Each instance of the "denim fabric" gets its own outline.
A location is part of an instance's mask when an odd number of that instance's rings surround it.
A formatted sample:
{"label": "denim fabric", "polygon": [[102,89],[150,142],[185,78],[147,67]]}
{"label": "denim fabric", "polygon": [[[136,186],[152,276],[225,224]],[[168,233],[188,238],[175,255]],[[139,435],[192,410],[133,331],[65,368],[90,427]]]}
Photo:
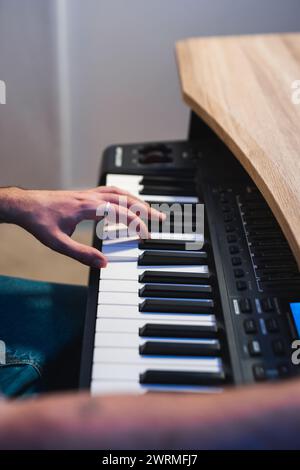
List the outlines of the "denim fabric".
{"label": "denim fabric", "polygon": [[78,378],[86,303],[87,291],[86,287],[64,285],[40,282],[0,276],[0,341],[5,342],[6,350],[5,365],[0,358],[0,393],[12,397],[22,396],[48,391],[69,390],[78,387]]}

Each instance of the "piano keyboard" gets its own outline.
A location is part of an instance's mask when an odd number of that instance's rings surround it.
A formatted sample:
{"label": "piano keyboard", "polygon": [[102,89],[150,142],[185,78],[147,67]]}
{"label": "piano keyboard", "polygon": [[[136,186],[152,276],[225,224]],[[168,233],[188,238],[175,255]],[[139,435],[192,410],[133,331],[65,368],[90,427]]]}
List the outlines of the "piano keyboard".
{"label": "piano keyboard", "polygon": [[[290,347],[292,340],[299,337],[289,302],[300,304],[299,293],[300,275],[288,245],[270,210],[250,178],[227,150],[219,147],[204,158],[202,148],[191,149],[190,143],[175,143],[150,147],[162,150],[153,157],[140,146],[130,145],[122,147],[122,161],[114,159],[115,147],[110,147],[105,153],[101,184],[119,187],[152,204],[163,204],[168,224],[161,223],[151,231],[151,239],[143,240],[130,236],[125,226],[106,226],[103,242],[95,238],[94,246],[102,250],[109,261],[107,268],[99,270],[92,269],[91,273],[81,372],[81,386],[90,389],[93,394],[167,392],[217,393],[230,383],[235,385],[279,379],[299,374],[290,359]],[[205,234],[195,230],[195,205],[206,202]],[[191,208],[183,231],[177,216],[186,204]],[[160,165],[156,159],[168,148],[167,158]],[[198,242],[196,249],[186,250],[186,243]],[[192,154],[200,158],[197,164],[190,158]],[[170,207],[175,205],[175,214],[170,216]],[[119,238],[109,238],[117,229]]]}
{"label": "piano keyboard", "polygon": [[[225,382],[225,375],[222,358],[222,346],[218,333],[217,320],[218,312],[214,303],[214,290],[211,284],[208,263],[208,255],[206,251],[185,251],[183,242],[195,240],[195,234],[185,234],[184,238],[173,233],[161,240],[157,237],[155,247],[152,240],[143,241],[133,240],[112,243],[108,240],[103,242],[102,251],[110,261],[107,268],[102,270],[100,275],[96,330],[91,389],[93,393],[135,392],[144,393],[149,390],[219,392]],[[161,178],[145,178],[135,175],[120,175],[108,174],[107,185],[125,189],[147,202],[173,204],[194,204],[200,202],[195,192],[193,179],[185,180],[185,185],[181,185],[181,181],[174,178],[164,181],[165,186],[161,192]],[[203,234],[197,234],[198,238],[203,239]],[[173,243],[176,249],[171,250]]]}

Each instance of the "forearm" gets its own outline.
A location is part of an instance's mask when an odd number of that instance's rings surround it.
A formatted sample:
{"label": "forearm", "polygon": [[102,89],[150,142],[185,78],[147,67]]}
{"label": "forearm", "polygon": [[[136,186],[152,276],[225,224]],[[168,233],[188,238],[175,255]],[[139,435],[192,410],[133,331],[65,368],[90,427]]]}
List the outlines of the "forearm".
{"label": "forearm", "polygon": [[21,215],[21,208],[23,197],[24,190],[16,187],[7,187],[5,188],[0,188],[0,223],[13,223],[18,224],[19,219]]}
{"label": "forearm", "polygon": [[229,391],[221,395],[171,395],[157,394],[141,396],[91,398],[87,395],[73,395],[39,399],[32,402],[11,403],[0,406],[0,444],[2,448],[73,448],[118,449],[230,449],[257,448],[268,449],[299,448],[300,424],[300,381],[293,381],[286,384],[261,386]]}

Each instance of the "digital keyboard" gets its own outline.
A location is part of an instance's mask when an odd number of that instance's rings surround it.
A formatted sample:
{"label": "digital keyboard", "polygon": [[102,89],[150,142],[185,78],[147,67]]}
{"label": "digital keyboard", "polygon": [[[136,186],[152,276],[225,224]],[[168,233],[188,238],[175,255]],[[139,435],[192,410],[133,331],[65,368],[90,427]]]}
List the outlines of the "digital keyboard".
{"label": "digital keyboard", "polygon": [[[295,260],[287,242],[268,205],[250,178],[226,147],[217,138],[198,141],[171,142],[112,146],[105,151],[102,162],[99,184],[120,187],[152,204],[162,204],[169,219],[167,229],[161,224],[151,234],[151,239],[139,240],[130,237],[120,240],[100,240],[95,234],[94,245],[112,260],[104,270],[91,269],[82,358],[80,386],[91,390],[92,394],[166,392],[219,393],[227,386],[282,379],[299,374],[298,366],[292,363],[292,342],[300,335],[300,274]],[[183,228],[189,226],[189,231],[179,232],[176,214],[170,215],[167,210],[175,204],[179,212],[188,204],[189,212]],[[195,211],[198,204],[205,204],[204,231],[200,234],[195,223]],[[186,249],[188,243],[195,244],[196,249]]]}

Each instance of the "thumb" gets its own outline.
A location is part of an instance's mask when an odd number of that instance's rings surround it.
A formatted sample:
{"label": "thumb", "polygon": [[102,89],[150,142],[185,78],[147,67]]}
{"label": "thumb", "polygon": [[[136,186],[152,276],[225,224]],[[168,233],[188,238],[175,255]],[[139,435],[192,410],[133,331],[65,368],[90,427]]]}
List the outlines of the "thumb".
{"label": "thumb", "polygon": [[55,250],[84,264],[91,267],[98,268],[104,268],[107,264],[107,260],[103,253],[95,248],[82,244],[74,240],[65,233],[61,232],[57,238],[57,243],[55,247]]}

